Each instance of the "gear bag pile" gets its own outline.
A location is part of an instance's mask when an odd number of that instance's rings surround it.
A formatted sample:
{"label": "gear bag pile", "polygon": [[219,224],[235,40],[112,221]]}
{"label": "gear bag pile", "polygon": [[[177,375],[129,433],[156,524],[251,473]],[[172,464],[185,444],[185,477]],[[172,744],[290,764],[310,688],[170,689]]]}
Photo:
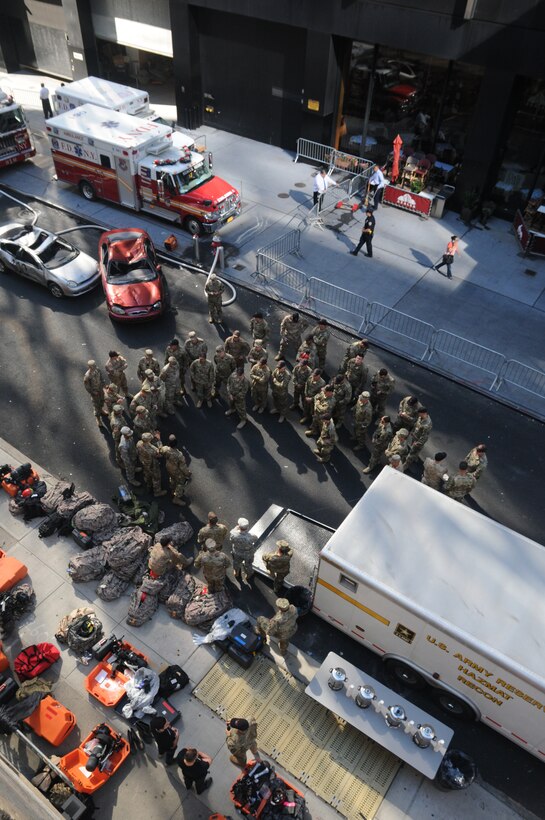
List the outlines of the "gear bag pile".
{"label": "gear bag pile", "polygon": [[166,606],[170,616],[179,619],[183,619],[186,607],[188,605],[196,591],[201,591],[204,587],[204,583],[194,576],[187,573],[180,576],[176,586],[166,602]]}
{"label": "gear bag pile", "polygon": [[[117,514],[108,504],[100,503],[96,503],[79,510],[73,517],[72,522],[72,526],[77,529],[86,533],[95,535],[93,540],[102,542],[113,536],[113,529],[117,528]],[[106,532],[110,534],[105,537],[96,537]]]}
{"label": "gear bag pile", "polygon": [[129,626],[139,627],[151,619],[157,610],[159,605],[159,597],[166,585],[165,577],[155,579],[145,576],[140,585],[132,594],[127,617],[126,622]]}
{"label": "gear bag pile", "polygon": [[228,593],[224,589],[215,593],[203,593],[194,595],[186,607],[183,618],[186,624],[190,626],[203,626],[208,624],[217,618],[232,607],[232,601]]}
{"label": "gear bag pile", "polygon": [[119,577],[128,581],[132,580],[139,566],[140,562],[151,546],[152,538],[138,526],[134,527],[124,528],[103,544],[106,554],[106,560],[111,570]]}
{"label": "gear bag pile", "polygon": [[74,491],[74,485],[64,481],[58,481],[51,487],[48,490],[41,500],[42,506],[47,515],[57,510],[58,505],[64,498],[68,498]]}
{"label": "gear bag pile", "polygon": [[106,552],[103,545],[101,545],[77,554],[70,559],[68,566],[68,573],[74,583],[82,583],[101,578],[105,573],[107,568],[106,557]]}
{"label": "gear bag pile", "polygon": [[70,497],[62,499],[58,504],[56,512],[68,521],[71,521],[74,516],[79,510],[96,503],[94,497],[89,493],[84,491],[79,493],[74,493]]}
{"label": "gear bag pile", "polygon": [[172,544],[176,549],[180,550],[182,546],[190,540],[194,533],[193,527],[186,521],[178,522],[157,532],[155,536],[155,540],[158,541],[163,537],[167,537],[171,540]]}

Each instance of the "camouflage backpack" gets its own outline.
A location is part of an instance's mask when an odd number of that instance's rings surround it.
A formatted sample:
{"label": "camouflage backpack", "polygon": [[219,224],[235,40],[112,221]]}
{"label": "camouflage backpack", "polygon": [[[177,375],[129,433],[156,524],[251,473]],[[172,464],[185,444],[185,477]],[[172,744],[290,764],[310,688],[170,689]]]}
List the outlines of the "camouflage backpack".
{"label": "camouflage backpack", "polygon": [[155,540],[159,541],[161,537],[169,537],[174,547],[179,550],[186,543],[190,540],[194,533],[194,531],[190,524],[186,521],[181,521],[158,531],[155,536]]}
{"label": "camouflage backpack", "polygon": [[118,599],[125,591],[130,583],[130,579],[122,578],[114,572],[110,570],[102,579],[95,591],[99,598],[105,601],[112,601]]}
{"label": "camouflage backpack", "polygon": [[85,552],[79,553],[72,557],[69,562],[67,571],[70,576],[72,581],[76,583],[85,582],[102,577],[106,571],[106,554],[103,546],[97,546]]}
{"label": "camouflage backpack", "polygon": [[89,534],[96,533],[103,530],[111,530],[117,526],[117,514],[109,505],[102,503],[96,503],[85,507],[77,512],[72,519],[72,526]]}
{"label": "camouflage backpack", "polygon": [[92,646],[99,641],[103,634],[102,622],[97,617],[95,613],[82,615],[74,619],[68,628],[67,637],[68,646],[72,651],[78,655],[82,655],[90,650]]}
{"label": "camouflage backpack", "polygon": [[137,526],[120,530],[114,537],[103,543],[106,554],[106,559],[110,568],[116,575],[125,580],[130,581],[134,576],[140,561],[151,545],[152,541],[151,536],[145,533],[140,527]]}
{"label": "camouflage backpack", "polygon": [[87,492],[83,492],[79,493],[75,493],[68,498],[63,498],[58,504],[56,512],[67,520],[71,520],[76,513],[83,508],[91,505],[95,503],[95,499]]}
{"label": "camouflage backpack", "polygon": [[166,585],[165,577],[153,579],[148,576],[143,579],[139,588],[135,590],[132,594],[126,621],[129,626],[139,627],[152,618],[158,608],[159,602],[159,597]]}

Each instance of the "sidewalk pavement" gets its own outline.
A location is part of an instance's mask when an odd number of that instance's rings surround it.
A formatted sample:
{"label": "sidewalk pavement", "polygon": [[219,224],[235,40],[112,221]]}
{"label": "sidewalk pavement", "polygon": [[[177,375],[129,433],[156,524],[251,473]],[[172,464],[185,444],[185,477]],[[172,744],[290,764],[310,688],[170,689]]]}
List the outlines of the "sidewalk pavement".
{"label": "sidewalk pavement", "polygon": [[[103,815],[117,820],[131,815],[137,799],[140,815],[177,820],[207,820],[211,812],[234,813],[228,790],[240,771],[229,762],[223,721],[192,696],[192,690],[208,672],[222,653],[215,647],[194,645],[191,629],[182,622],[171,619],[162,605],[150,622],[135,630],[128,628],[125,622],[131,590],[114,602],[104,602],[95,595],[96,582],[73,584],[66,575],[69,558],[80,551],[71,539],[55,536],[40,540],[37,531],[40,519],[25,522],[9,514],[7,494],[0,493],[0,548],[25,563],[36,595],[36,607],[19,622],[12,635],[5,640],[5,651],[12,660],[24,646],[53,639],[59,620],[77,606],[92,605],[103,624],[105,634],[124,635],[127,640],[146,654],[156,669],[174,662],[183,667],[190,679],[190,686],[171,697],[171,702],[183,712],[179,725],[182,742],[196,746],[212,756],[213,786],[199,798],[185,790],[176,766],[166,768],[156,756],[155,747],[146,747],[146,752],[130,759],[95,799]],[[465,792],[443,792],[408,766],[402,766],[375,816],[377,820],[459,820],[478,817],[511,820],[522,817],[534,820],[532,815],[506,801],[505,796],[492,794],[484,783],[476,782]],[[105,719],[123,733],[128,727],[112,710],[104,709],[85,693],[84,680],[93,666],[83,666],[69,650],[62,648],[61,660],[43,675],[54,682],[53,695],[76,715],[77,727],[55,753],[61,755],[74,748],[92,727]],[[15,736],[10,739],[0,738],[0,776],[17,778],[4,761],[27,776],[36,770],[38,761]],[[270,648],[271,658],[307,684],[321,663],[292,646],[286,660],[275,653],[274,645]],[[312,820],[334,820],[340,815],[303,785],[297,784],[305,795]],[[0,462],[16,466],[30,459],[0,438]],[[44,468],[33,464],[46,483],[55,480]],[[33,740],[48,755],[53,750],[34,735]],[[8,806],[8,794],[1,790],[0,809]],[[294,781],[294,775],[277,767],[279,773]]]}
{"label": "sidewalk pavement", "polygon": [[[432,324],[535,368],[545,371],[545,347],[542,343],[545,325],[545,259],[522,256],[510,223],[492,218],[488,232],[477,226],[469,231],[453,212],[446,212],[443,220],[425,219],[384,205],[377,210],[373,260],[347,255],[359,237],[364,215],[361,210],[354,215],[338,210],[338,230],[307,228],[301,243],[302,260],[289,257],[284,261],[303,271],[307,277],[313,276]],[[230,257],[226,277],[253,287],[264,287],[255,280],[256,251],[291,228],[298,227],[311,206],[314,167],[303,162],[293,163],[294,153],[204,126],[208,148],[214,152],[214,171],[241,189],[243,204],[242,215],[220,231]],[[59,81],[29,74],[0,74],[0,86],[12,92],[25,107],[37,148],[35,161],[3,169],[1,181],[28,195],[40,197],[106,226],[121,227],[135,221],[124,209],[86,200],[73,187],[55,181],[38,93],[40,82],[44,80],[52,93]],[[159,246],[171,232],[178,237],[180,254],[191,256],[191,239],[186,232],[138,214],[138,223],[147,228]],[[431,267],[440,260],[451,233],[461,235],[460,252],[454,263],[452,281]],[[153,88],[150,99],[156,112],[169,119],[175,118],[175,106],[153,105]]]}

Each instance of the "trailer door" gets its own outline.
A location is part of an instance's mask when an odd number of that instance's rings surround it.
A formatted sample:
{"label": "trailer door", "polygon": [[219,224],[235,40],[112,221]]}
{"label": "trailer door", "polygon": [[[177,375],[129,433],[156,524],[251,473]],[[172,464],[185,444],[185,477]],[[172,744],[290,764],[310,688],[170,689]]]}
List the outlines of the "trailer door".
{"label": "trailer door", "polygon": [[134,207],[136,200],[135,180],[131,170],[130,162],[125,158],[115,156],[115,164],[118,186],[119,199],[120,203],[127,206]]}

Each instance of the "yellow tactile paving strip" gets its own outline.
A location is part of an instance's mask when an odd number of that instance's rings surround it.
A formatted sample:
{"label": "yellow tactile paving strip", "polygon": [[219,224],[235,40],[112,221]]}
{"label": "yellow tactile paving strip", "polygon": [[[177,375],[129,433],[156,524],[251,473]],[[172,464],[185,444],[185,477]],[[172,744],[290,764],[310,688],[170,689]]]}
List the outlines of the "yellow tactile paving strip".
{"label": "yellow tactile paving strip", "polygon": [[401,763],[397,758],[334,715],[305,694],[303,684],[262,656],[257,657],[249,670],[244,670],[225,654],[195,688],[194,694],[199,700],[224,718],[235,715],[255,716],[259,722],[258,745],[263,751],[349,820],[372,820]]}

